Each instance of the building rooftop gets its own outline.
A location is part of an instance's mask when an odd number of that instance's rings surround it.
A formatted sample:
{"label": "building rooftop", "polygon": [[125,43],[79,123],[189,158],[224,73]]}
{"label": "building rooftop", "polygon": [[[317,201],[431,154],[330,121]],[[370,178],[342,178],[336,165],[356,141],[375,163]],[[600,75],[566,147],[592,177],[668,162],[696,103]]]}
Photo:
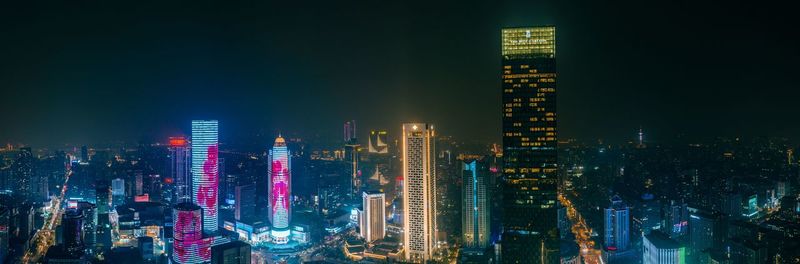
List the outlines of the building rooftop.
{"label": "building rooftop", "polygon": [[674,249],[681,248],[681,245],[676,241],[668,237],[667,235],[657,231],[654,231],[649,234],[645,235],[645,239],[656,247],[660,249]]}

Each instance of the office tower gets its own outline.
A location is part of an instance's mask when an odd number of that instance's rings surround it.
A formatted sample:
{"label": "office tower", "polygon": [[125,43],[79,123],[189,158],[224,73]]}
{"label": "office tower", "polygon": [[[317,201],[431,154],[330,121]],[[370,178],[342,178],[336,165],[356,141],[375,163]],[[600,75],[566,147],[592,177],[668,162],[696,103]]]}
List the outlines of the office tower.
{"label": "office tower", "polygon": [[11,185],[15,187],[12,190],[15,197],[26,199],[33,198],[32,186],[32,179],[34,176],[33,172],[34,160],[33,154],[31,148],[20,148],[20,151],[16,160],[12,165],[12,173],[13,175]]}
{"label": "office tower", "polygon": [[384,238],[386,232],[385,197],[384,193],[376,191],[365,191],[362,195],[363,200],[364,224],[360,226],[360,233],[367,243]]}
{"label": "office tower", "polygon": [[722,223],[721,222],[721,216],[713,213],[697,210],[690,213],[689,222],[689,248],[690,258],[693,263],[703,263],[702,260],[707,259],[709,251],[716,245],[714,244],[721,246],[724,235]]}
{"label": "office tower", "polygon": [[607,250],[616,251],[624,251],[628,249],[630,240],[630,230],[629,226],[630,218],[629,210],[628,206],[624,203],[620,197],[615,195],[611,200],[611,206],[604,211],[604,245]]}
{"label": "office tower", "polygon": [[112,180],[111,192],[112,196],[112,209],[118,206],[123,204],[125,200],[125,182],[123,179],[117,178]]}
{"label": "office tower", "polygon": [[668,208],[667,214],[665,219],[667,222],[665,226],[669,233],[670,238],[677,239],[680,237],[682,237],[688,233],[688,209],[686,203],[680,203],[675,201],[671,201],[671,204]]}
{"label": "office tower", "polygon": [[97,243],[97,235],[98,215],[97,206],[91,203],[83,201],[79,201],[77,206],[77,210],[80,210],[83,217],[82,225],[83,231],[82,230],[84,244],[85,248],[88,253],[94,253],[95,247]]}
{"label": "office tower", "polygon": [[356,124],[355,120],[349,120],[351,121],[346,121],[344,124],[344,137],[343,137],[345,142],[352,142],[356,141],[357,136],[356,135]]}
{"label": "office tower", "polygon": [[462,237],[465,248],[485,248],[489,246],[490,226],[490,211],[488,197],[488,185],[489,169],[483,161],[472,160],[472,161],[463,163],[463,167],[462,176],[463,180],[462,201]]}
{"label": "office tower", "polygon": [[177,263],[182,264],[188,264],[203,263],[209,260],[211,256],[210,245],[207,241],[203,239],[203,230],[204,224],[203,219],[203,209],[192,203],[185,202],[175,205],[172,211],[173,227],[173,253],[172,260]]}
{"label": "office tower", "polygon": [[348,174],[350,178],[349,195],[354,201],[358,195],[361,184],[360,174],[359,169],[359,165],[361,146],[354,141],[350,141],[345,144],[345,153],[344,160],[348,166]]}
{"label": "office tower", "polygon": [[188,147],[186,139],[182,137],[171,137],[169,140],[169,147],[171,160],[170,161],[171,176],[175,184],[175,191],[176,203],[190,201],[190,191],[189,186],[191,186],[191,178],[189,177],[190,167]]}
{"label": "office tower", "polygon": [[290,233],[289,226],[291,219],[291,156],[285,141],[280,135],[276,139],[272,148],[269,152],[268,186],[270,187],[269,204],[270,208],[269,219],[272,226],[270,234],[271,240],[276,244],[284,244],[288,243]]}
{"label": "office tower", "polygon": [[378,131],[372,130],[368,139],[368,152],[378,154],[384,154],[388,153],[387,136],[387,131]]}
{"label": "office tower", "polygon": [[685,248],[681,246],[678,242],[670,238],[665,234],[658,231],[654,231],[643,237],[643,264],[681,264],[686,263],[685,254]]}
{"label": "office tower", "polygon": [[193,120],[191,124],[192,128],[191,155],[192,162],[191,166],[192,180],[192,201],[203,209],[203,229],[205,232],[212,233],[216,232],[218,228],[217,206],[218,200],[218,122],[215,120]]}
{"label": "office tower", "polygon": [[235,192],[234,207],[235,205],[234,214],[235,220],[240,221],[247,219],[251,219],[255,216],[256,212],[256,204],[257,200],[256,195],[256,189],[254,185],[250,184],[246,185],[235,186]]}
{"label": "office tower", "polygon": [[524,263],[533,260],[540,263],[557,263],[559,259],[559,251],[556,204],[558,182],[556,173],[557,167],[556,104],[556,59],[555,26],[537,26],[536,27],[506,28],[502,30],[502,51],[503,155],[505,184],[502,204],[504,208],[502,242],[502,259],[507,263]]}
{"label": "office tower", "polygon": [[61,222],[63,233],[63,246],[68,253],[74,255],[83,255],[84,247],[83,233],[84,229],[83,223],[84,217],[81,210],[77,209],[68,209],[63,213]]}
{"label": "office tower", "polygon": [[212,255],[211,264],[251,264],[251,246],[247,243],[240,241],[232,241],[230,242],[213,246],[211,250],[212,251]]}
{"label": "office tower", "polygon": [[403,198],[404,215],[403,219],[404,239],[403,247],[406,260],[412,262],[426,262],[430,260],[435,249],[437,228],[436,223],[436,210],[435,193],[436,187],[435,178],[435,135],[433,126],[425,123],[405,123],[402,127],[402,168],[405,182]]}
{"label": "office tower", "polygon": [[638,220],[640,223],[641,232],[644,234],[649,234],[653,230],[661,229],[661,205],[659,201],[655,199],[654,195],[650,193],[646,193],[641,196],[641,205],[638,211]]}

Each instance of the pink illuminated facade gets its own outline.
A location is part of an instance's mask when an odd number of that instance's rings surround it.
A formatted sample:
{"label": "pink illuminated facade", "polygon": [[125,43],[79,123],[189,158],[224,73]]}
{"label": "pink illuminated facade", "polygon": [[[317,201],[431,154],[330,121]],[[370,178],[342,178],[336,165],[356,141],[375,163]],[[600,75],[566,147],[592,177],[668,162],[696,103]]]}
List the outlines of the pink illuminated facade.
{"label": "pink illuminated facade", "polygon": [[290,153],[283,137],[278,136],[275,141],[273,148],[269,151],[269,202],[270,210],[269,219],[272,226],[270,233],[270,238],[274,244],[285,244],[289,242],[290,236],[289,224],[291,219],[291,171],[290,173],[291,162]]}
{"label": "pink illuminated facade", "polygon": [[203,209],[203,230],[208,233],[215,233],[218,229],[218,184],[219,180],[218,173],[219,169],[218,158],[218,122],[215,120],[192,120],[191,158],[192,162],[191,166],[192,178],[192,201]]}
{"label": "pink illuminated facade", "polygon": [[203,233],[202,208],[192,203],[180,203],[173,208],[173,236],[174,240],[173,245],[173,262],[183,264],[205,263],[211,260],[211,254],[210,250],[211,242],[210,238],[203,239]]}

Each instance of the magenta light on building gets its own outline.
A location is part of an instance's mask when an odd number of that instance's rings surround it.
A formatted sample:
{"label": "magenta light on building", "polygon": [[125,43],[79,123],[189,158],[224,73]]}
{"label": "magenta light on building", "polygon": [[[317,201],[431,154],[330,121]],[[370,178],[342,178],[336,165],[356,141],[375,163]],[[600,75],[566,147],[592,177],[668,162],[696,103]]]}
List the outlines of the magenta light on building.
{"label": "magenta light on building", "polygon": [[291,217],[291,204],[290,200],[291,194],[291,174],[290,169],[291,165],[290,154],[285,141],[281,136],[277,136],[273,147],[269,153],[269,185],[270,191],[269,200],[270,210],[269,219],[272,225],[270,236],[273,243],[278,244],[284,244],[288,243],[290,234],[289,225]]}
{"label": "magenta light on building", "polygon": [[218,121],[214,120],[192,120],[192,127],[191,153],[192,191],[192,201],[203,209],[203,231],[210,233],[215,233],[218,229],[218,173],[219,169],[218,160]]}

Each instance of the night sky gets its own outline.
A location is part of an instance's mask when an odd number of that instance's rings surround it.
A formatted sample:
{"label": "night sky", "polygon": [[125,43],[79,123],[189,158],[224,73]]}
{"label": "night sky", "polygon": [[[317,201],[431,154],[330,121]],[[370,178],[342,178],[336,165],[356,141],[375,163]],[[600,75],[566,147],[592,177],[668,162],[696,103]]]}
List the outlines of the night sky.
{"label": "night sky", "polygon": [[550,24],[557,25],[558,103],[560,138],[629,140],[642,125],[651,140],[664,140],[684,133],[687,137],[732,136],[795,136],[800,134],[797,77],[800,45],[795,8],[763,0],[753,4],[633,1],[555,1],[411,3],[404,1],[328,1],[313,4],[306,1],[250,2],[168,1],[6,1],[0,11],[0,142],[36,144],[95,144],[115,141],[158,140],[170,135],[188,131],[190,119],[220,119],[223,139],[283,133],[339,139],[343,121],[356,118],[362,137],[367,129],[382,128],[397,133],[403,120],[435,122],[441,132],[463,139],[500,142],[500,27]]}

